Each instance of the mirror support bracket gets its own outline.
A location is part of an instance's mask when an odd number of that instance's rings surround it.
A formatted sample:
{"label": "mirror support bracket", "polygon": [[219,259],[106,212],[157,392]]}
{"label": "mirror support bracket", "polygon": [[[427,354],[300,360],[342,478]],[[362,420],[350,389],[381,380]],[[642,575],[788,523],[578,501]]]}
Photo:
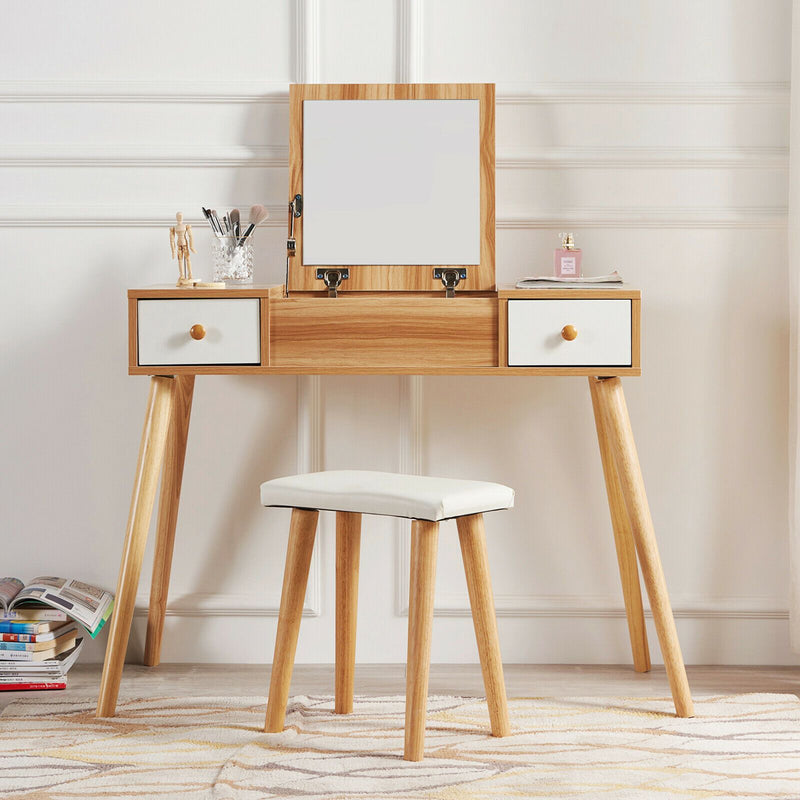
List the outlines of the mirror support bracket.
{"label": "mirror support bracket", "polygon": [[328,290],[328,296],[333,298],[337,297],[337,291],[343,280],[349,279],[349,269],[316,269],[316,279],[323,281]]}
{"label": "mirror support bracket", "polygon": [[459,283],[467,277],[467,270],[463,267],[450,267],[448,268],[434,268],[433,273],[433,278],[441,280],[442,284],[446,291],[446,298],[455,298],[455,290]]}
{"label": "mirror support bracket", "polygon": [[288,228],[286,266],[284,296],[288,298],[289,294],[289,283],[290,261],[296,254],[296,240],[294,235],[295,219],[302,217],[303,200],[302,195],[296,194],[294,198],[288,203]]}

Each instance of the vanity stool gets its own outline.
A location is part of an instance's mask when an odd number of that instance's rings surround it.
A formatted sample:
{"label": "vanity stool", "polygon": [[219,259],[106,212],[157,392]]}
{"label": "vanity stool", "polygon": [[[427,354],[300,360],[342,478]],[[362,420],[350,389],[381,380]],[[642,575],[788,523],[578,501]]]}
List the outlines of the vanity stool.
{"label": "vanity stool", "polygon": [[293,508],[266,716],[265,732],[282,732],[319,511],[336,511],[336,608],[335,713],[352,713],[361,521],[362,514],[412,518],[404,759],[419,762],[423,756],[439,521],[456,518],[493,736],[503,737],[510,733],[506,697],[486,548],[483,513],[513,507],[514,490],[496,483],[367,471],[329,471],[274,479],[261,485],[261,501],[264,506]]}

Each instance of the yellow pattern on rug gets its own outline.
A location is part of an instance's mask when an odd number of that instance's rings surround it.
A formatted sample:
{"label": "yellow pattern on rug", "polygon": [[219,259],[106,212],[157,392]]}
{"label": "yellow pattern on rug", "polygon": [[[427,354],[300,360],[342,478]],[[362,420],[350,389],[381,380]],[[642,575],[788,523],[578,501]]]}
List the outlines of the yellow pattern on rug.
{"label": "yellow pattern on rug", "polygon": [[334,715],[332,697],[296,696],[289,703],[286,731],[279,734],[263,734],[264,697],[155,698],[120,702],[116,718],[95,720],[93,700],[25,699],[10,705],[0,717],[0,797],[30,800],[177,798],[260,800],[289,797],[310,800],[381,800],[497,800],[511,797],[610,800],[709,798],[800,798],[800,701],[793,695],[754,694],[696,699],[696,719],[678,719],[669,698],[534,698],[509,701],[513,735],[499,740],[489,735],[486,702],[472,698],[432,697],[429,701],[424,762],[403,761],[404,697],[358,698],[352,716]]}

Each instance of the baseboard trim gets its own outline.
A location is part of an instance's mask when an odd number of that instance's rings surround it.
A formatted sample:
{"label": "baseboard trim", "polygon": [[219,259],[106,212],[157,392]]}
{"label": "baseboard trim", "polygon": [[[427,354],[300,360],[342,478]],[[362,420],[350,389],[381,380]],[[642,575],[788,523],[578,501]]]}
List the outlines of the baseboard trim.
{"label": "baseboard trim", "polygon": [[[624,618],[625,608],[613,598],[600,596],[495,595],[496,613],[498,617],[587,618]],[[276,592],[266,597],[234,594],[189,593],[177,597],[168,603],[166,615],[180,617],[274,617],[278,615],[280,598]],[[673,612],[677,619],[717,619],[788,620],[789,611],[769,598],[747,597],[725,597],[708,599],[679,599],[675,602]],[[470,611],[466,594],[437,594],[435,612],[436,617],[470,617]],[[137,599],[136,616],[146,616],[149,597],[141,594]],[[309,603],[307,599],[303,614],[308,617],[321,616],[321,609],[317,604]],[[399,615],[406,616],[409,608],[405,605],[397,610]],[[652,617],[647,609],[644,615]]]}
{"label": "baseboard trim", "polygon": [[[190,593],[169,600],[166,610],[166,617],[275,617],[279,616],[280,598],[279,593],[269,593],[266,597],[232,594]],[[312,592],[308,592],[303,610],[303,617],[320,617],[322,612],[321,607],[313,602]],[[149,595],[138,595],[134,616],[146,617],[148,612]]]}

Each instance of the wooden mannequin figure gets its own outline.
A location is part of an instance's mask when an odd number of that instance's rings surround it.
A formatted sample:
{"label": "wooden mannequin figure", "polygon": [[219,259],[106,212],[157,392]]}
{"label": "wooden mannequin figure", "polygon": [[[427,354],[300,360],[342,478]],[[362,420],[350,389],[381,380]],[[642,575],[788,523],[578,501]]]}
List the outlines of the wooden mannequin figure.
{"label": "wooden mannequin figure", "polygon": [[193,238],[191,226],[183,223],[183,213],[179,211],[176,215],[177,224],[170,228],[170,243],[173,260],[177,257],[179,269],[179,278],[176,286],[193,286],[199,281],[193,278],[189,252],[196,253],[193,243]]}

